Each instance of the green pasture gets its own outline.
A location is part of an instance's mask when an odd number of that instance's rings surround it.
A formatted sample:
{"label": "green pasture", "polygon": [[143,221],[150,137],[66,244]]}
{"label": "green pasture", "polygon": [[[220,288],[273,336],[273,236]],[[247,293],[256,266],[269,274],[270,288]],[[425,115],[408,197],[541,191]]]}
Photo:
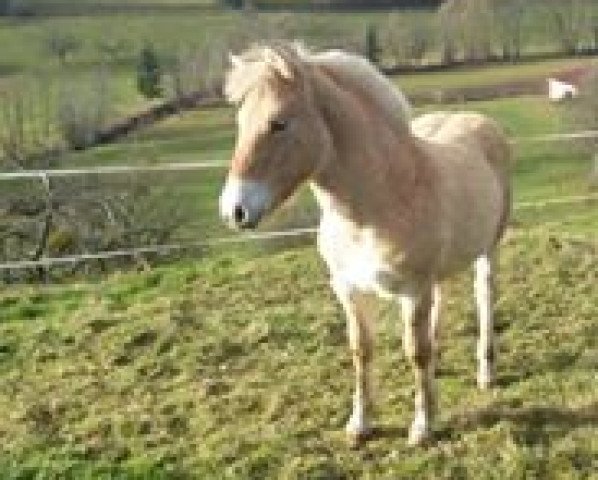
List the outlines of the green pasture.
{"label": "green pasture", "polygon": [[213,252],[204,259],[177,263],[145,272],[114,274],[97,281],[81,281],[58,287],[5,287],[0,293],[0,476],[4,478],[117,479],[426,479],[435,478],[458,479],[595,479],[598,465],[598,392],[597,373],[598,246],[592,240],[572,239],[558,229],[526,227],[510,232],[502,248],[497,309],[498,386],[485,393],[475,388],[475,319],[469,275],[463,275],[446,285],[442,335],[442,356],[438,378],[440,411],[432,445],[415,449],[405,443],[413,408],[412,375],[401,348],[399,310],[391,303],[372,303],[370,313],[377,316],[374,373],[377,436],[359,450],[349,448],[342,429],[349,415],[353,368],[346,343],[343,313],[331,295],[325,270],[312,246],[258,257],[243,250]]}
{"label": "green pasture", "polygon": [[[198,57],[202,59],[195,88],[202,88],[204,80],[220,74],[222,63],[229,50],[238,50],[247,46],[251,38],[280,36],[282,30],[288,37],[305,39],[309,45],[334,44],[334,38],[354,38],[357,45],[362,45],[367,23],[381,23],[386,18],[384,13],[339,14],[321,13],[316,16],[306,13],[266,13],[248,18],[237,11],[216,11],[165,14],[147,13],[29,18],[0,18],[0,135],[8,128],[7,110],[20,104],[25,118],[26,148],[35,150],[35,130],[40,122],[47,117],[50,121],[51,135],[42,141],[54,142],[59,140],[56,130],[63,97],[72,92],[76,95],[76,104],[80,111],[106,109],[104,123],[109,122],[148,107],[152,103],[139,94],[136,87],[136,63],[141,49],[147,44],[153,45],[161,60],[165,83],[168,83],[168,65],[178,58],[191,59]],[[72,39],[78,46],[61,61],[51,50],[51,43],[62,39]],[[407,12],[400,14],[409,17],[424,14],[419,12]],[[106,53],[106,48],[116,48],[113,56]],[[101,96],[97,94],[99,87],[103,92]]]}
{"label": "green pasture", "polygon": [[[380,34],[381,56],[383,62],[389,62],[384,36],[390,18],[398,19],[399,24],[407,25],[424,18],[433,23],[431,11],[362,12],[328,13],[257,13],[249,16],[229,10],[179,13],[154,13],[150,11],[137,13],[21,18],[0,17],[0,133],[6,126],[5,105],[14,105],[15,99],[22,98],[27,132],[36,130],[41,113],[50,115],[52,134],[43,141],[53,143],[59,138],[56,132],[56,117],[61,107],[60,98],[74,90],[79,108],[98,108],[98,103],[106,108],[105,123],[145,108],[151,103],[137,93],[135,81],[135,68],[140,49],[149,42],[154,46],[162,59],[164,70],[176,56],[197,55],[205,57],[199,76],[211,77],[218,68],[227,50],[240,50],[253,38],[277,38],[281,35],[304,40],[308,45],[318,46],[325,45],[363,50],[367,25],[377,25]],[[399,83],[408,92],[416,92],[493,84],[509,81],[543,77],[555,72],[578,65],[584,61],[575,59],[544,62],[528,62],[516,65],[482,67],[445,73],[403,76]],[[529,41],[541,50],[554,41],[548,30],[549,18],[531,15],[524,32],[538,37]],[[52,39],[72,38],[78,47],[61,62],[51,50]],[[37,150],[33,134],[26,148]],[[113,57],[106,53],[106,48],[118,46]],[[103,93],[101,97],[96,93],[100,82]]]}
{"label": "green pasture", "polygon": [[591,58],[577,59],[560,59],[522,62],[513,64],[495,65],[489,65],[474,67],[465,67],[444,71],[406,74],[397,77],[397,83],[407,92],[430,91],[491,85],[498,85],[521,81],[547,78],[552,74],[590,64],[596,60]]}
{"label": "green pasture", "polygon": [[[214,107],[181,114],[170,118],[160,123],[137,132],[120,142],[80,152],[70,154],[65,160],[66,166],[101,165],[127,163],[136,164],[149,164],[165,162],[182,162],[212,160],[227,160],[234,144],[235,130],[235,115],[232,107]],[[463,104],[441,105],[432,105],[415,109],[415,115],[437,110],[471,110],[487,114],[498,121],[505,129],[509,136],[516,139],[571,131],[571,126],[566,123],[562,106],[551,104],[546,98],[529,96],[470,102]],[[402,76],[397,81],[402,83]]]}
{"label": "green pasture", "polygon": [[[280,27],[309,43],[333,43],[334,33],[354,34],[356,38],[363,41],[366,25],[371,23],[382,24],[388,16],[388,12],[331,13],[260,13],[250,17],[238,12],[224,10],[195,13],[156,14],[152,13],[49,17],[30,20],[0,19],[0,42],[3,46],[0,62],[0,72],[5,71],[9,73],[32,73],[41,69],[55,70],[61,67],[48,51],[48,40],[53,34],[70,35],[81,42],[80,48],[67,58],[65,67],[82,70],[103,62],[104,58],[98,46],[102,41],[123,42],[122,63],[130,62],[141,46],[150,41],[162,54],[174,53],[183,48],[219,47],[220,43],[236,33],[258,23],[267,37],[275,34],[270,30]],[[408,18],[429,13],[414,11],[406,11],[400,14]]]}

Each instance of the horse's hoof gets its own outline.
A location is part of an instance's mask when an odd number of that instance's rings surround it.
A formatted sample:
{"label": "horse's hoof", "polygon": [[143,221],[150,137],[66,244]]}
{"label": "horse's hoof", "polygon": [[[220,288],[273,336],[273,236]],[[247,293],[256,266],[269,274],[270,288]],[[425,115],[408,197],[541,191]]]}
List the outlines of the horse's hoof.
{"label": "horse's hoof", "polygon": [[487,390],[491,388],[494,384],[494,380],[492,376],[490,375],[478,375],[477,383],[480,390]]}
{"label": "horse's hoof", "polygon": [[373,430],[369,428],[364,429],[357,431],[350,431],[348,428],[346,433],[348,442],[350,447],[354,449],[360,447],[373,437]]}
{"label": "horse's hoof", "polygon": [[421,446],[426,444],[430,441],[432,436],[431,431],[428,427],[414,422],[409,430],[408,443],[411,446]]}
{"label": "horse's hoof", "polygon": [[372,437],[373,433],[373,430],[368,423],[361,420],[357,420],[352,416],[345,428],[348,440],[352,448],[356,448],[360,446]]}

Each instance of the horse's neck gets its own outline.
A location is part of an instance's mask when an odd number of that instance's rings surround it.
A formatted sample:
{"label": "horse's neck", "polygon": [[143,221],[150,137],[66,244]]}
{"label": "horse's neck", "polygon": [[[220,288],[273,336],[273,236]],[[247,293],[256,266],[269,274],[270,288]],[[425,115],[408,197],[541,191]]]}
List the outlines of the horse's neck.
{"label": "horse's neck", "polygon": [[374,107],[354,93],[342,89],[332,78],[324,76],[318,83],[315,93],[323,115],[333,139],[334,151],[331,157],[317,173],[312,182],[317,199],[323,211],[333,210],[354,223],[363,225],[379,220],[384,223],[383,216],[400,216],[402,208],[412,199],[415,180],[415,139],[405,127],[389,125],[387,120],[377,115]]}

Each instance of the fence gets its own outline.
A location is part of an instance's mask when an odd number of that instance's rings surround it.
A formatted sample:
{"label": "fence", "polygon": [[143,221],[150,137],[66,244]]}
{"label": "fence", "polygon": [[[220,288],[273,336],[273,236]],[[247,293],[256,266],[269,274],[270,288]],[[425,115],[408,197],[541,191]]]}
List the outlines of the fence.
{"label": "fence", "polygon": [[[20,258],[4,259],[0,265],[0,272],[35,269],[44,272],[55,266],[114,259],[137,258],[147,255],[162,256],[214,246],[256,241],[283,239],[308,236],[315,234],[314,215],[308,215],[299,222],[291,222],[292,228],[279,228],[274,230],[235,235],[225,235],[216,214],[217,210],[216,200],[220,181],[205,182],[208,173],[214,179],[214,171],[219,179],[225,173],[226,163],[218,161],[175,163],[141,166],[109,166],[89,168],[9,172],[0,173],[0,185],[5,182],[34,181],[40,183],[37,193],[46,198],[39,202],[46,207],[41,213],[43,219],[37,221],[45,226],[39,234],[47,242],[48,225],[52,217],[52,201],[54,194],[50,183],[65,180],[70,188],[67,192],[82,191],[89,187],[88,177],[107,177],[111,183],[126,178],[153,175],[159,175],[159,181],[152,188],[163,185],[167,176],[174,173],[183,174],[183,178],[174,178],[172,191],[165,195],[175,199],[171,204],[160,201],[167,214],[174,205],[190,201],[193,208],[196,203],[202,203],[200,211],[205,214],[203,224],[200,220],[196,225],[198,231],[192,230],[193,225],[189,220],[185,223],[186,235],[176,241],[146,245],[135,244],[125,248],[101,249],[93,251],[70,253],[57,256],[49,255],[45,245],[38,245],[34,253]],[[515,205],[516,210],[547,207],[551,205],[580,203],[598,200],[598,193],[546,199],[532,202],[520,202]],[[598,130],[554,135],[544,135],[517,139],[515,143],[566,141],[598,137]],[[184,182],[196,182],[190,174],[203,173],[203,177],[198,179],[194,186],[204,181],[211,189],[205,192],[204,203],[195,201],[196,190],[188,191],[184,188]],[[185,200],[174,195],[174,190],[186,192],[187,196]],[[75,179],[85,179],[80,186],[72,186]],[[103,212],[109,207],[103,206]]]}

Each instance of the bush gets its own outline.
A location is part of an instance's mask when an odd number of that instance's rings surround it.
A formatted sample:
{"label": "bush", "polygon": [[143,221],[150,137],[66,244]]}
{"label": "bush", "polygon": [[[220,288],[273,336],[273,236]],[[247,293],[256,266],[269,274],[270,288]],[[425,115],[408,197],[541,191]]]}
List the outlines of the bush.
{"label": "bush", "polygon": [[365,47],[365,55],[368,60],[373,63],[378,63],[378,55],[380,50],[378,42],[378,37],[377,30],[376,26],[372,24],[368,24],[366,28]]}
{"label": "bush", "polygon": [[101,71],[88,82],[79,81],[75,84],[65,84],[59,95],[57,111],[57,122],[59,131],[62,138],[71,148],[81,149],[91,145],[95,142],[98,131],[105,125],[109,118],[112,102],[107,77],[105,71]]}
{"label": "bush", "polygon": [[139,92],[147,98],[156,98],[162,96],[161,78],[162,74],[158,56],[153,46],[148,44],[141,50],[137,70],[137,87]]}
{"label": "bush", "polygon": [[41,76],[33,81],[11,86],[0,96],[0,169],[30,169],[45,168],[49,166],[44,162],[48,159],[35,153],[47,150],[55,139],[55,133],[52,127],[53,122],[50,104],[53,98],[53,89],[51,79]]}
{"label": "bush", "polygon": [[52,30],[46,39],[46,43],[49,53],[57,57],[60,63],[65,64],[68,57],[81,48],[82,42],[78,38],[71,34]]}

